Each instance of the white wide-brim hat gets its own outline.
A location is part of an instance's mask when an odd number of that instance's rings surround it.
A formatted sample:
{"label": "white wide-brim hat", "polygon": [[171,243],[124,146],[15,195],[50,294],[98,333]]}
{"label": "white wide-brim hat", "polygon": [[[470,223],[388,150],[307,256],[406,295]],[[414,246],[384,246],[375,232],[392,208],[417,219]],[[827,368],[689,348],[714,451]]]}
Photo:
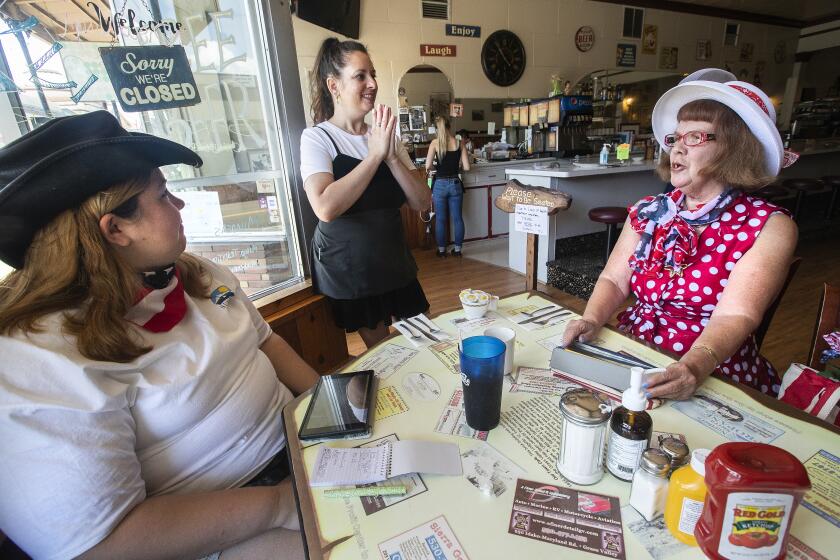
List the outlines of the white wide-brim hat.
{"label": "white wide-brim hat", "polygon": [[678,124],[677,117],[679,110],[685,105],[695,100],[708,99],[722,103],[732,109],[744,122],[763,147],[766,173],[776,177],[782,168],[793,162],[786,158],[781,137],[775,125],[776,114],[772,103],[763,91],[751,84],[739,81],[720,82],[707,80],[684,81],[662,95],[655,105],[652,116],[652,126],[655,137],[665,151],[670,151],[670,148],[664,145],[664,137],[675,132]]}

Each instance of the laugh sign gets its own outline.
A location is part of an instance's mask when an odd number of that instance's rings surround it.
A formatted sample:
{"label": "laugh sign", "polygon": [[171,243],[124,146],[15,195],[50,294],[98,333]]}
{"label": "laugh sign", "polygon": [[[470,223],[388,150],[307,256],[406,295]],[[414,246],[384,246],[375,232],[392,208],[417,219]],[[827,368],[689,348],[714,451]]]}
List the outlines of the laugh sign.
{"label": "laugh sign", "polygon": [[104,64],[122,109],[127,112],[158,110],[195,105],[201,101],[183,46],[137,46],[135,47],[104,47],[99,49]]}

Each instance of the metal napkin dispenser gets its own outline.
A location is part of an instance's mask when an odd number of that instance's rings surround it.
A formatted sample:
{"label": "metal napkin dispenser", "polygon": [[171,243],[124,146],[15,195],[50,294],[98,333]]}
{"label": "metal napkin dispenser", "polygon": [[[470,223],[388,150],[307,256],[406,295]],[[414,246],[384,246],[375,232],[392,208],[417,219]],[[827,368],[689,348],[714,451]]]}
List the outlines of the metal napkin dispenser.
{"label": "metal napkin dispenser", "polygon": [[630,387],[630,367],[650,368],[655,367],[637,358],[596,346],[580,342],[575,342],[564,348],[559,346],[553,350],[550,362],[550,368],[558,374],[596,389],[605,390],[610,393],[620,393]]}

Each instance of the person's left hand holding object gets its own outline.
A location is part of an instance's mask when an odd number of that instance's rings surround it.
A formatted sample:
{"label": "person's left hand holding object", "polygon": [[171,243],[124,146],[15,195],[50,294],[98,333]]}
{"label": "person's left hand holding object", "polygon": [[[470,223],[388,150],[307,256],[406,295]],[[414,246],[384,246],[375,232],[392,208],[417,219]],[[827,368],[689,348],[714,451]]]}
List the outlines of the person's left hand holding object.
{"label": "person's left hand holding object", "polygon": [[685,362],[679,361],[668,365],[664,372],[654,373],[647,376],[643,385],[644,390],[647,398],[664,398],[682,400],[689,399],[712,372],[700,373],[692,369]]}

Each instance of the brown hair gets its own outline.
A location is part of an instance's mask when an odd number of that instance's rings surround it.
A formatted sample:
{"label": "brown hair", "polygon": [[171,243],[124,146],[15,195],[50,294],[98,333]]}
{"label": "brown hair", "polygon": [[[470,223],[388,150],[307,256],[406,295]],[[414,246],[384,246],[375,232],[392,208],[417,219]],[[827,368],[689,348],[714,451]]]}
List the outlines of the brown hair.
{"label": "brown hair", "polygon": [[331,76],[338,77],[346,64],[347,55],[353,52],[361,52],[368,55],[367,49],[361,43],[351,40],[339,41],[335,36],[324,40],[318,52],[311,76],[311,107],[314,124],[326,121],[334,115],[334,108],[332,96],[327,86],[327,78]]}
{"label": "brown hair", "polygon": [[[710,165],[699,172],[703,175],[729,186],[747,191],[756,190],[771,183],[775,177],[767,175],[765,154],[762,145],[735,111],[720,102],[706,99],[689,102],[680,109],[677,116],[677,121],[699,121],[712,123],[715,134],[716,158]],[[670,156],[663,150],[657,170],[658,175],[665,181],[670,181]]]}
{"label": "brown hair", "polygon": [[[66,210],[39,231],[28,249],[24,266],[0,281],[0,335],[10,335],[17,330],[26,333],[44,331],[39,321],[50,313],[63,312],[62,332],[75,338],[78,351],[88,359],[126,363],[152,350],[142,345],[123,316],[135,303],[141,284],[139,276],[114,250],[98,229],[100,218],[109,213],[132,216],[137,208],[136,198],[150,184],[150,175],[135,178],[90,197],[78,208]],[[209,279],[199,260],[184,252],[176,263],[186,292],[193,297],[209,297]]]}

